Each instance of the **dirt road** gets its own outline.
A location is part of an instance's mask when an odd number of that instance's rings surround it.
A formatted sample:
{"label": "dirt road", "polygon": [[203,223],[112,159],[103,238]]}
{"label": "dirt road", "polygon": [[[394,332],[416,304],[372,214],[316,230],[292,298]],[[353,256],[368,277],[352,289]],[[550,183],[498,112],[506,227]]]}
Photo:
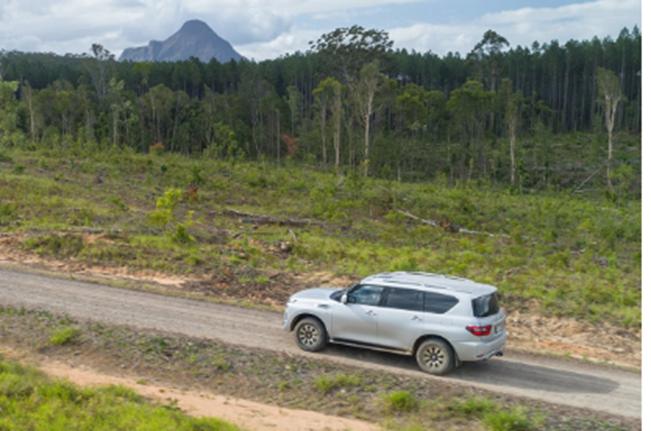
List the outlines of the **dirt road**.
{"label": "dirt road", "polygon": [[[307,355],[294,346],[291,336],[281,330],[281,315],[277,313],[235,307],[147,293],[0,269],[0,304],[62,312],[77,318],[158,330],[215,339],[234,344]],[[639,418],[641,414],[641,385],[640,374],[576,361],[506,354],[503,358],[476,364],[465,364],[448,377],[432,377],[419,372],[411,358],[340,347],[330,347],[323,353],[311,356],[356,366],[412,375],[425,379],[439,379],[518,396],[522,396],[559,404],[596,410],[628,417]]]}

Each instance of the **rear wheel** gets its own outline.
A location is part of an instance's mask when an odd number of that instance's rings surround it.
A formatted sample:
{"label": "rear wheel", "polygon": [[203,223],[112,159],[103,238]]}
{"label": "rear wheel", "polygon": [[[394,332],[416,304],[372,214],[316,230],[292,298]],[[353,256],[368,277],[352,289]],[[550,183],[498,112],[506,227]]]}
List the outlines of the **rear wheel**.
{"label": "rear wheel", "polygon": [[440,339],[431,338],[422,342],[418,348],[416,354],[416,359],[419,366],[422,370],[430,374],[441,375],[448,373],[455,367],[456,359],[454,352],[450,345],[446,342]]}
{"label": "rear wheel", "polygon": [[295,329],[295,333],[297,345],[303,350],[313,352],[321,350],[327,345],[327,333],[325,328],[321,322],[317,319],[308,317],[299,321]]}

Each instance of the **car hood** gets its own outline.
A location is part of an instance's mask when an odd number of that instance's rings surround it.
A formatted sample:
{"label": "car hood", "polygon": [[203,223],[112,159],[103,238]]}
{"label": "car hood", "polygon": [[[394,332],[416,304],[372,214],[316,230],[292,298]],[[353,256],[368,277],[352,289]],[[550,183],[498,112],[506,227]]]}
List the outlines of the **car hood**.
{"label": "car hood", "polygon": [[298,292],[291,297],[290,300],[302,300],[306,299],[311,300],[322,300],[329,299],[331,294],[341,289],[333,288],[328,288],[322,287],[320,288],[314,288],[308,289]]}

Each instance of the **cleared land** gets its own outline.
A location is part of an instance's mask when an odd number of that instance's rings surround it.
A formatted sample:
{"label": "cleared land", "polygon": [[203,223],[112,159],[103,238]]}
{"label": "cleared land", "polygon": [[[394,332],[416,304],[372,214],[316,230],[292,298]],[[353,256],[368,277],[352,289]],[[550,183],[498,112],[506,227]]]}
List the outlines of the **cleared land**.
{"label": "cleared land", "polygon": [[[140,155],[118,150],[101,154],[52,151],[2,153],[0,160],[0,231],[4,248],[89,265],[119,267],[190,276],[200,279],[191,288],[216,296],[227,296],[258,302],[284,303],[289,293],[301,287],[306,276],[322,270],[351,279],[378,271],[395,270],[422,270],[463,276],[500,286],[505,305],[515,310],[540,309],[547,313],[638,330],[640,322],[641,209],[639,200],[610,201],[602,197],[585,198],[565,192],[515,194],[475,184],[450,188],[443,182],[414,184],[368,179],[353,175],[346,178],[289,163],[280,167],[270,163],[229,163],[173,155]],[[276,218],[267,221],[238,215],[231,210]],[[405,216],[405,211],[438,224],[437,228]],[[464,233],[460,228],[481,233]]]}

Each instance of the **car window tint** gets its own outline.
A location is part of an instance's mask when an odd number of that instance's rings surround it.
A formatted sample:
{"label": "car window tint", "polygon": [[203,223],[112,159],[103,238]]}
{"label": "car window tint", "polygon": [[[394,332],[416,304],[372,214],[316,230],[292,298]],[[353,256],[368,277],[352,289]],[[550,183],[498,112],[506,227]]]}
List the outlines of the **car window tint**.
{"label": "car window tint", "polygon": [[424,307],[425,311],[433,313],[441,314],[445,313],[453,307],[458,303],[458,299],[452,296],[441,294],[427,292],[425,295]]}
{"label": "car window tint", "polygon": [[497,294],[494,293],[489,295],[484,296],[473,299],[472,303],[473,307],[474,315],[477,317],[485,317],[499,313],[499,306],[498,301]]}
{"label": "car window tint", "polygon": [[349,303],[359,304],[364,305],[378,305],[382,297],[383,288],[379,286],[367,285],[362,285],[354,290],[348,294],[347,298]]}
{"label": "car window tint", "polygon": [[418,290],[389,288],[386,297],[385,306],[387,307],[406,310],[421,311],[423,310],[423,292]]}

